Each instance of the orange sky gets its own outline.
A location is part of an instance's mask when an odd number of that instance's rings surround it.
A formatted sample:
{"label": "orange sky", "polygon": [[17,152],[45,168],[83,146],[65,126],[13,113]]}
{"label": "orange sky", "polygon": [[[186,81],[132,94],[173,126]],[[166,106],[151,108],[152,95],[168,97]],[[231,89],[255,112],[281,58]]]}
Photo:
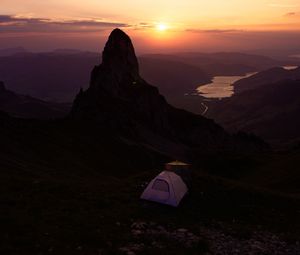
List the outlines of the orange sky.
{"label": "orange sky", "polygon": [[[41,42],[40,47],[51,48],[46,42],[50,39],[56,42],[52,47],[66,47],[72,42],[74,43],[70,47],[84,48],[84,39],[88,38],[94,42],[89,41],[86,48],[96,48],[96,38],[103,38],[115,27],[124,28],[137,42],[137,47],[153,49],[180,49],[185,47],[192,49],[197,48],[197,44],[201,43],[202,48],[219,45],[221,40],[224,46],[233,48],[251,35],[262,36],[261,41],[266,41],[265,34],[261,34],[262,31],[271,35],[287,34],[293,38],[300,34],[300,0],[294,0],[209,0],[187,0],[183,1],[169,0],[112,0],[108,1],[92,0],[1,0],[0,11],[0,37],[5,40],[0,44],[1,48],[10,42],[14,42],[14,38],[22,38],[21,42],[26,46],[34,48]],[[283,45],[287,44],[286,39]]]}

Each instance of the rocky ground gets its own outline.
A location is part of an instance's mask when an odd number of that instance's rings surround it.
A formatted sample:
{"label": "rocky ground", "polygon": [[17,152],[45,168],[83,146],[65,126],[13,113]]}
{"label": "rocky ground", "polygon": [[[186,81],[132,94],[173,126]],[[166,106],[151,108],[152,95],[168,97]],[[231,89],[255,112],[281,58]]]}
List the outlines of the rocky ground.
{"label": "rocky ground", "polygon": [[[251,233],[247,233],[244,237],[241,237],[240,232],[238,237],[231,228],[220,222],[215,223],[213,226],[199,226],[199,233],[192,233],[189,229],[183,228],[173,229],[169,227],[158,224],[154,222],[149,222],[137,221],[132,223],[131,228],[132,241],[119,248],[121,254],[133,255],[138,254],[143,254],[150,250],[160,250],[166,252],[166,249],[170,244],[174,243],[185,248],[187,253],[190,251],[194,254],[201,254],[236,255],[240,254],[259,255],[263,254],[278,255],[295,255],[300,254],[300,241],[288,242],[284,241],[280,236],[269,232],[257,230]],[[122,226],[120,222],[115,223],[120,226]]]}

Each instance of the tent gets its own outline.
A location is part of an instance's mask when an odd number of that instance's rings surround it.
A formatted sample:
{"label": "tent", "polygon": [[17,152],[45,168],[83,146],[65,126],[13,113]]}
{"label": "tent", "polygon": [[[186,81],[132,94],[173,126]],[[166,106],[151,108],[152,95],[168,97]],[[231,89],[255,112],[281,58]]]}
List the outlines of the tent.
{"label": "tent", "polygon": [[148,185],[142,194],[141,199],[152,201],[172,206],[177,207],[182,199],[188,191],[187,185],[183,182],[182,178],[175,173],[170,171],[163,171],[152,180]]}

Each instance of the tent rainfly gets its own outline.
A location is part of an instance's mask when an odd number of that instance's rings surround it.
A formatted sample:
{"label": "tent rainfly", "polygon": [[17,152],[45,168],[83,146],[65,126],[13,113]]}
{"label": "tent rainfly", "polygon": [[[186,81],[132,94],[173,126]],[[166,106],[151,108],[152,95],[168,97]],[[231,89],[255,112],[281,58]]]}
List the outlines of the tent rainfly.
{"label": "tent rainfly", "polygon": [[163,171],[152,180],[148,185],[142,194],[141,199],[152,201],[172,206],[177,207],[182,199],[188,191],[187,185],[183,182],[182,178],[175,173],[170,171]]}
{"label": "tent rainfly", "polygon": [[165,165],[165,169],[169,171],[173,172],[180,176],[187,186],[189,189],[191,186],[191,165],[177,160],[176,161],[170,162]]}

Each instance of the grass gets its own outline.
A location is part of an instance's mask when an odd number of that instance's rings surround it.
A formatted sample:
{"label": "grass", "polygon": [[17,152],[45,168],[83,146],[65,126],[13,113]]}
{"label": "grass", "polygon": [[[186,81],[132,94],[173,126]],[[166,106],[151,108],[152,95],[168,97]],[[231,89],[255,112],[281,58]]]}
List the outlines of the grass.
{"label": "grass", "polygon": [[[242,237],[250,233],[258,227],[278,233],[285,233],[296,239],[299,233],[299,224],[297,220],[300,209],[299,200],[279,196],[259,190],[245,187],[241,184],[218,177],[214,177],[198,172],[194,173],[193,186],[190,194],[177,209],[152,203],[142,202],[139,197],[143,189],[140,184],[150,180],[158,171],[154,170],[136,174],[128,177],[106,176],[83,176],[75,178],[64,174],[39,177],[37,181],[34,173],[25,177],[17,174],[6,179],[1,178],[1,254],[96,254],[101,250],[106,254],[117,254],[119,248],[132,240],[130,229],[131,224],[136,221],[156,222],[172,229],[183,227],[197,233],[201,224],[208,225],[220,221],[235,227],[235,233]],[[178,243],[173,254],[181,254],[182,248]],[[205,248],[205,241],[202,247],[192,248],[198,251]],[[145,250],[145,255],[155,251]],[[167,245],[172,246],[172,242]]]}
{"label": "grass", "polygon": [[[2,147],[0,149],[0,254],[118,254],[120,247],[136,241],[131,234],[131,224],[136,221],[155,222],[173,230],[180,228],[187,228],[195,234],[200,233],[201,226],[222,225],[233,235],[246,239],[254,231],[263,229],[282,235],[291,242],[299,239],[300,233],[299,217],[300,207],[299,196],[295,193],[287,193],[280,189],[269,190],[263,185],[256,185],[257,181],[256,177],[257,172],[266,175],[273,166],[276,170],[276,162],[291,161],[290,166],[297,161],[297,154],[279,154],[243,156],[231,155],[206,156],[200,159],[193,172],[192,188],[188,197],[184,200],[179,208],[173,208],[143,201],[138,198],[143,190],[142,185],[150,180],[161,171],[163,164],[168,159],[134,146],[122,144],[114,137],[101,135],[101,130],[89,126],[87,129],[74,125],[67,124],[59,126],[27,123],[9,123],[9,130],[0,125]],[[165,242],[165,249],[145,249],[143,254],[181,254],[185,252],[189,254],[200,254],[210,249],[204,236],[198,247],[193,247],[188,251],[181,244],[167,240],[153,240]],[[278,181],[281,173],[272,179]]]}

